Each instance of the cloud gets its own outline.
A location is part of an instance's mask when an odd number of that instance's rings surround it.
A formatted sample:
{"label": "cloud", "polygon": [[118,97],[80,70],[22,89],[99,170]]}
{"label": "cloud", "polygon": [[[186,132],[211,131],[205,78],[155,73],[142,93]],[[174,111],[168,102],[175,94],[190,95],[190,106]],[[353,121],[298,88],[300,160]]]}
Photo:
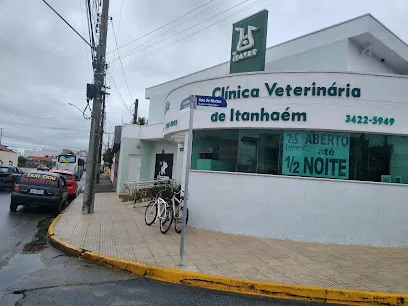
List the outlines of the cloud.
{"label": "cloud", "polygon": [[[67,104],[72,103],[82,109],[86,106],[85,85],[93,81],[90,52],[86,44],[41,1],[1,0],[0,20],[0,127],[5,128],[2,143],[19,149],[40,148],[61,148],[88,149],[89,124],[78,110]],[[406,29],[406,17],[408,13],[408,3],[404,0],[385,1],[375,0],[364,0],[360,1],[290,0],[286,1],[268,0],[261,2],[257,0],[213,0],[195,12],[159,30],[120,49],[124,67],[131,96],[128,91],[119,61],[110,62],[109,70],[127,107],[132,108],[134,102],[131,97],[140,99],[139,113],[146,117],[148,113],[148,102],[144,98],[146,88],[222,63],[229,59],[232,23],[262,9],[269,9],[268,36],[267,46],[273,45],[366,13],[371,13],[404,41],[408,41]],[[110,14],[120,46],[148,33],[209,1],[205,0],[141,0],[123,1],[111,1]],[[85,1],[63,1],[49,0],[50,4],[76,28],[83,36],[87,37]],[[108,122],[106,128],[112,133],[114,126],[131,120],[131,114],[121,101],[109,76],[107,80],[111,95],[106,99]],[[108,51],[115,50],[115,38],[110,24],[108,32]],[[117,57],[116,51],[107,55],[108,62]],[[20,124],[45,126],[53,128],[28,127]],[[72,129],[68,130],[57,130],[57,128]],[[200,32],[188,37],[196,31]],[[213,26],[203,29],[216,22]]]}

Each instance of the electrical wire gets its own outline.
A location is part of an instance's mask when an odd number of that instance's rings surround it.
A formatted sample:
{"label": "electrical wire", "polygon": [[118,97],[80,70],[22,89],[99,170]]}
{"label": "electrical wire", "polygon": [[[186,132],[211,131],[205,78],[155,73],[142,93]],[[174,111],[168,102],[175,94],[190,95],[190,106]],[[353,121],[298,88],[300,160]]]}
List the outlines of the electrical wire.
{"label": "electrical wire", "polygon": [[79,37],[88,45],[92,48],[92,44],[91,46],[86,39],[77,31],[58,13],[55,9],[44,0],[42,0],[49,8],[65,22]]}
{"label": "electrical wire", "polygon": [[[89,99],[87,99],[87,103],[86,106],[82,112],[83,118],[87,120],[91,119],[92,117],[92,110],[89,103]],[[88,108],[89,108],[91,115],[89,116],[85,114],[85,113]]]}
{"label": "electrical wire", "polygon": [[74,120],[78,121],[83,119],[76,117],[78,118],[67,118],[49,117],[44,117],[30,116],[18,114],[14,114],[10,113],[0,112],[0,115],[12,116],[17,117],[29,118],[33,119],[50,120]]}
{"label": "electrical wire", "polygon": [[94,31],[93,32],[92,16],[91,9],[90,0],[87,1],[88,6],[88,10],[90,30],[91,44],[93,46],[93,50],[95,46]]}
{"label": "electrical wire", "polygon": [[116,93],[120,99],[121,104],[128,110],[131,115],[133,115],[129,107],[128,107],[124,101],[122,96],[117,86],[112,74],[108,71],[107,71],[112,81],[112,82],[114,85],[116,92]]}
{"label": "electrical wire", "polygon": [[[127,88],[132,102],[134,101],[133,97],[130,90],[126,76],[123,65],[118,48],[117,48],[119,60],[120,62],[121,68],[126,85]],[[118,46],[117,41],[117,39],[113,23],[112,19],[111,21],[111,24],[113,31],[115,42],[116,46]]]}
{"label": "electrical wire", "polygon": [[[53,147],[62,148],[67,147],[65,146],[60,146],[53,144],[46,143],[39,141],[35,138],[30,138],[14,136],[3,135],[4,138],[8,138],[14,140],[15,142],[22,143],[31,143],[44,145]],[[59,136],[61,136],[59,135],[55,135],[53,136],[50,137]],[[65,133],[61,135],[68,135]],[[71,133],[73,133],[72,131]]]}
{"label": "electrical wire", "polygon": [[[136,53],[161,43],[173,37],[186,32],[186,30],[189,30],[203,23],[220,15],[244,3],[249,1],[251,0],[244,0],[238,4],[223,11],[206,19],[207,20],[202,21],[187,29],[183,29],[180,31],[163,39],[159,42],[153,43],[149,45],[144,48],[137,50],[136,49],[138,48],[136,48],[132,50],[128,53],[124,55],[122,55],[122,59]],[[118,58],[114,58],[111,62],[118,60]],[[197,31],[196,33],[200,32],[201,31]],[[205,29],[209,27],[204,28]]]}
{"label": "electrical wire", "polygon": [[118,36],[119,38],[120,23],[121,25],[122,12],[124,0],[122,0],[121,3],[120,15],[119,16],[118,29],[117,27]]}
{"label": "electrical wire", "polygon": [[57,130],[64,130],[81,131],[87,131],[89,130],[75,129],[70,128],[54,127],[49,126],[33,125],[20,123],[7,121],[0,120],[1,123],[6,123],[18,125],[25,126],[33,127],[46,128]]}
{"label": "electrical wire", "polygon": [[[85,32],[85,29],[83,15],[84,17],[83,12],[82,4],[83,0],[79,0],[80,7],[81,11],[81,17],[82,27],[82,31]],[[89,50],[88,48],[84,48],[86,49],[86,56],[88,60],[87,61],[90,69],[93,71],[92,65],[93,57],[93,53],[91,50],[91,57],[92,59],[90,64],[89,61],[89,57],[88,59],[89,54]],[[89,25],[88,27],[88,36],[89,34]],[[85,17],[87,20],[87,13]]]}
{"label": "electrical wire", "polygon": [[[225,1],[221,1],[220,3],[217,3],[209,8],[205,9],[207,10],[202,11],[197,14],[192,16],[186,20],[184,20],[182,24],[179,24],[159,34],[155,37],[147,41],[133,49],[127,52],[131,52],[135,50],[148,44],[153,42],[153,45],[159,43],[160,43],[167,39],[177,35],[198,25],[200,25],[200,23],[194,25],[190,27],[184,27],[197,21],[197,16],[198,17],[200,17],[198,19],[202,19],[204,15],[205,14],[210,12],[215,9],[219,9],[220,7],[225,5],[229,2],[234,0],[229,0]],[[173,31],[174,30],[181,27],[182,26],[184,28],[179,32],[163,40],[161,38],[160,41],[154,41],[156,40],[168,33]],[[205,22],[217,16],[218,15],[210,14],[213,16],[202,22],[201,23]],[[235,7],[232,7],[227,10],[234,8]],[[226,11],[219,13],[221,14],[225,12]],[[240,5],[239,3],[237,6]],[[248,1],[250,0],[245,0]]]}
{"label": "electrical wire", "polygon": [[[208,4],[214,1],[215,0],[210,0],[202,5],[190,11],[185,14],[180,16],[173,20],[143,35],[125,44],[120,46],[119,48],[123,48],[124,47],[151,34],[165,27],[170,24],[171,24],[195,11]],[[107,52],[107,54],[108,54],[116,51],[118,48]]]}
{"label": "electrical wire", "polygon": [[[258,5],[267,0],[258,0],[250,5],[246,7],[245,7],[240,10],[229,15],[220,20],[213,23],[182,38],[166,46],[155,49],[153,50],[159,51],[171,46],[187,38],[192,36],[217,24],[221,22],[226,20],[228,18],[247,10],[252,7]],[[122,59],[136,53],[138,53],[151,47],[160,43],[155,43],[139,50],[123,55],[122,54]],[[180,33],[182,32],[180,32],[167,38],[163,40],[163,41],[168,39]],[[158,53],[149,51],[148,55],[154,55],[152,54]],[[111,61],[111,63],[118,60],[118,58],[116,58]],[[245,2],[249,0],[244,1]]]}

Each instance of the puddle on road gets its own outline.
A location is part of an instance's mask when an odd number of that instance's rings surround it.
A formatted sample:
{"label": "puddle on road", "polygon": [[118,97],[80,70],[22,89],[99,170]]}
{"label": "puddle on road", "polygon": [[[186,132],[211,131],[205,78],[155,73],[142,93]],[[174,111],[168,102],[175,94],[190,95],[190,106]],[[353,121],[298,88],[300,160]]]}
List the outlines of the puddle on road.
{"label": "puddle on road", "polygon": [[41,252],[47,245],[47,233],[49,225],[50,225],[54,218],[52,217],[48,217],[39,221],[38,225],[37,226],[37,230],[31,242],[24,245],[22,254],[32,254],[41,253]]}
{"label": "puddle on road", "polygon": [[47,237],[46,237],[48,228],[54,218],[52,217],[47,217],[39,221],[36,232],[31,242],[24,245],[21,254],[14,255],[8,263],[6,260],[0,261],[0,291],[8,287],[24,276],[36,270],[45,267],[41,260],[41,251],[47,247]]}
{"label": "puddle on road", "polygon": [[16,281],[28,274],[40,268],[45,267],[41,260],[41,254],[18,254],[11,259],[8,265],[1,269],[0,270],[0,291],[11,285]]}

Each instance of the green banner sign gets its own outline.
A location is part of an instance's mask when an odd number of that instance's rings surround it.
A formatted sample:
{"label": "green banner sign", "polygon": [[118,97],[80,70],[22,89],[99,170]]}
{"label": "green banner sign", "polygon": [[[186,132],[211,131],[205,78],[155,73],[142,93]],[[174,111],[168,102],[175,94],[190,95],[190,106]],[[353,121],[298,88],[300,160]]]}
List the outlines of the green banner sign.
{"label": "green banner sign", "polygon": [[257,71],[264,71],[265,67],[266,42],[267,32],[268,10],[264,10],[234,24],[233,24],[231,52],[230,69],[230,73],[235,73]]}
{"label": "green banner sign", "polygon": [[292,131],[285,131],[284,135],[282,165],[282,174],[291,175],[316,177],[346,179],[349,179],[349,159],[350,137],[348,133],[322,132]]}

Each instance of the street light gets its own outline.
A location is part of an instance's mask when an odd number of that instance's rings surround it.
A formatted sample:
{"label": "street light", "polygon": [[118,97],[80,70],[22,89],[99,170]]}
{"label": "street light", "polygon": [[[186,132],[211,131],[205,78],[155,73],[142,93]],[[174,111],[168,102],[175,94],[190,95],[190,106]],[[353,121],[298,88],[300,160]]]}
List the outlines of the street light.
{"label": "street light", "polygon": [[90,119],[92,118],[85,115],[85,110],[87,109],[83,110],[82,110],[74,104],[69,102],[68,101],[68,105],[72,106],[79,110],[83,115],[84,118],[88,120],[89,119]]}

